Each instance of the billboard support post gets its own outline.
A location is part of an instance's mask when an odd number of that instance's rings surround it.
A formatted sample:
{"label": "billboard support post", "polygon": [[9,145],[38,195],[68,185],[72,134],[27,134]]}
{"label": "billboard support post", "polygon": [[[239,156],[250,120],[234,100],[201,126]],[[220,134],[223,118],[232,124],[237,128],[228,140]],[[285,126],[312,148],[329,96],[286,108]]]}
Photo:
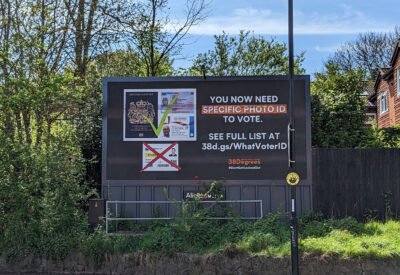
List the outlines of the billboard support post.
{"label": "billboard support post", "polygon": [[[289,112],[290,120],[288,126],[288,164],[290,172],[295,172],[295,129],[294,104],[294,74],[293,41],[293,0],[288,0],[288,18],[289,50]],[[290,228],[291,236],[291,254],[292,274],[296,275],[299,273],[298,262],[298,227],[296,209],[296,185],[290,185],[291,203],[290,201],[291,209]]]}

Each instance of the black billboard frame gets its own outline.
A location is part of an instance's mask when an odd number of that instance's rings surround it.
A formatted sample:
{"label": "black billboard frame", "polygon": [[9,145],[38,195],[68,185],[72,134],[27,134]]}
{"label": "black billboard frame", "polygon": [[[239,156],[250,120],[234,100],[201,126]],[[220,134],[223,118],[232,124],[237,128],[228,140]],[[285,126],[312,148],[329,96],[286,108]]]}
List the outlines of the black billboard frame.
{"label": "black billboard frame", "polygon": [[[200,180],[112,180],[107,180],[107,157],[107,125],[108,89],[108,84],[115,82],[171,82],[191,82],[195,81],[199,82],[216,81],[228,81],[230,82],[248,80],[284,80],[289,81],[289,75],[279,75],[275,76],[235,76],[213,77],[208,77],[205,79],[202,77],[103,77],[103,95],[102,118],[102,187],[101,189],[102,197],[106,199],[105,194],[105,188],[110,185],[119,184],[126,186],[135,185],[171,186],[178,185],[197,186]],[[306,148],[307,170],[307,179],[301,181],[298,185],[312,185],[312,157],[311,153],[312,149],[311,140],[311,109],[310,86],[310,75],[296,75],[293,80],[301,80],[305,81],[305,97],[306,119]],[[267,184],[278,185],[288,185],[285,179],[286,175],[282,175],[282,180],[246,180],[246,185],[263,185]],[[244,185],[244,180],[230,180],[225,183],[228,185]]]}

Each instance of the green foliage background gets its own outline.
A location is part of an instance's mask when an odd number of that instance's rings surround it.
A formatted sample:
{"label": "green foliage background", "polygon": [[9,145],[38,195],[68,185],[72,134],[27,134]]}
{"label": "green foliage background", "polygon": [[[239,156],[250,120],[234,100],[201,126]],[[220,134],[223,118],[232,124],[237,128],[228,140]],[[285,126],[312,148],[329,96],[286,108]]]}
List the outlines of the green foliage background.
{"label": "green foliage background", "polygon": [[[230,36],[224,32],[223,34],[214,36],[214,49],[198,55],[194,60],[192,66],[187,69],[182,70],[180,73],[184,75],[199,76],[203,76],[202,66],[208,76],[240,76],[269,75],[277,75],[288,74],[289,68],[286,43],[277,42],[274,38],[268,39],[262,36],[257,36],[253,35],[249,32],[241,31],[239,35],[235,36]],[[296,74],[301,74],[306,71],[301,67],[304,60],[304,52],[295,57],[294,65]]]}
{"label": "green foliage background", "polygon": [[365,114],[367,97],[362,96],[365,86],[365,72],[360,69],[356,71],[352,70],[348,70],[344,72],[340,70],[338,65],[332,62],[328,62],[323,72],[315,74],[315,79],[311,84],[311,107],[312,129],[312,143],[313,147],[326,148],[400,148],[400,136],[399,125],[391,128],[378,128],[374,122],[371,128],[365,128],[364,123],[366,118]]}
{"label": "green foliage background", "polygon": [[312,128],[312,143],[314,147],[329,148],[353,148],[359,145],[362,140],[365,133],[363,126],[365,119],[365,105],[366,99],[361,96],[363,89],[363,71],[348,71],[344,73],[339,72],[338,66],[329,62],[325,67],[325,72],[315,74],[315,79],[311,86],[311,106]]}

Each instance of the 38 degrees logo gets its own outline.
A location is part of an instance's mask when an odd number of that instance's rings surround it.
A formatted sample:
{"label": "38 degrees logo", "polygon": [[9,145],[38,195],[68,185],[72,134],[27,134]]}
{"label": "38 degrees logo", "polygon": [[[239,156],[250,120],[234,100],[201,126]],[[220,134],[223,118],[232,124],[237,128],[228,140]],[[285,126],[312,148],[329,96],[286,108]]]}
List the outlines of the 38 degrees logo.
{"label": "38 degrees logo", "polygon": [[165,111],[163,116],[162,117],[159,126],[158,124],[158,128],[155,127],[153,123],[147,116],[143,115],[143,116],[146,120],[151,126],[153,130],[157,137],[158,137],[161,132],[162,129],[164,125],[166,119],[170,111],[170,110],[177,99],[179,95],[177,94],[173,99],[168,105],[166,111]]}

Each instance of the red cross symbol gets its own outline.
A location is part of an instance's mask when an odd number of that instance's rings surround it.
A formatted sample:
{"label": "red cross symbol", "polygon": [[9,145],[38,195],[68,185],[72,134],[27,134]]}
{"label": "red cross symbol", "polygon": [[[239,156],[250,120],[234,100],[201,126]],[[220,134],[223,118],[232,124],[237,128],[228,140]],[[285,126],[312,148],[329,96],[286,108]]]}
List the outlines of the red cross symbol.
{"label": "red cross symbol", "polygon": [[143,142],[143,145],[146,147],[155,154],[156,154],[156,157],[145,166],[140,172],[142,172],[152,165],[153,163],[159,159],[162,159],[169,164],[178,170],[178,171],[181,170],[181,167],[180,167],[163,156],[167,153],[167,152],[177,144],[177,142],[175,142],[168,147],[163,151],[160,153],[158,152],[148,144],[145,142]]}

